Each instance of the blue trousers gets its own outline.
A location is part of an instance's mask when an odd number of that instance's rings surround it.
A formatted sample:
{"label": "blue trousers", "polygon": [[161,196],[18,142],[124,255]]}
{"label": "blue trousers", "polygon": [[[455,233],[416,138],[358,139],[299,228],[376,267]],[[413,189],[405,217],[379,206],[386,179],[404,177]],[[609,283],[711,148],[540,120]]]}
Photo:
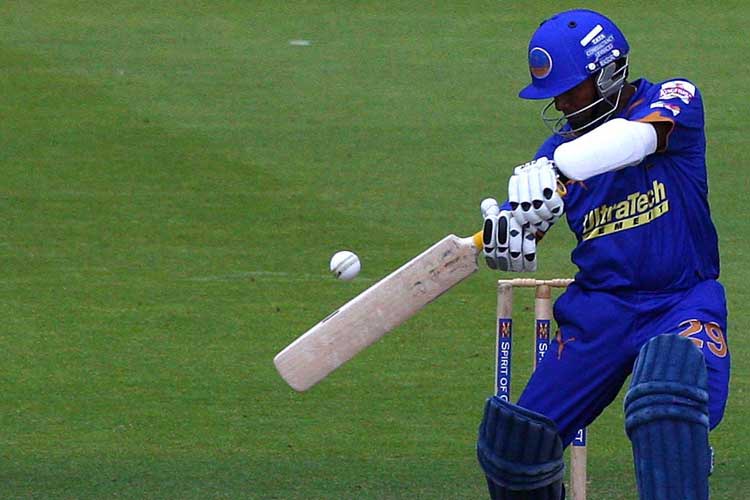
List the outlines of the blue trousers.
{"label": "blue trousers", "polygon": [[687,290],[667,293],[659,292],[617,293],[583,290],[573,282],[554,304],[554,316],[559,328],[551,342],[548,352],[538,365],[518,401],[519,405],[547,416],[556,423],[565,447],[571,443],[578,428],[587,426],[615,399],[631,371],[641,346],[652,337],[662,334],[677,334],[689,337],[705,356],[708,374],[710,428],[716,427],[722,419],[728,395],[730,370],[730,355],[727,340],[727,308],[723,286],[718,281],[706,280]]}

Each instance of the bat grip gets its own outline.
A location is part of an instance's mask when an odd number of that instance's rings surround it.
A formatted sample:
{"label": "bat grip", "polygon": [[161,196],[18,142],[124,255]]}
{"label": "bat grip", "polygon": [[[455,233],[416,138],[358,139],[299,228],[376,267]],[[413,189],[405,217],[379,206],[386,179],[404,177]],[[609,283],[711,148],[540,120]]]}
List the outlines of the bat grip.
{"label": "bat grip", "polygon": [[472,236],[473,244],[475,248],[481,250],[483,247],[483,230],[480,230]]}

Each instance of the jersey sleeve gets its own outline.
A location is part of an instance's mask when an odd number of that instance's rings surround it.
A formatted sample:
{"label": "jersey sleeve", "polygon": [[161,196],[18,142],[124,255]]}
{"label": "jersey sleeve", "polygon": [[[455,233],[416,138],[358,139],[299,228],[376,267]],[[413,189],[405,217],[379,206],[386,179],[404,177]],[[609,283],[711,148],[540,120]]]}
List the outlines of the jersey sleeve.
{"label": "jersey sleeve", "polygon": [[540,146],[535,155],[534,160],[538,159],[542,157],[546,157],[550,159],[554,158],[554,153],[556,149],[559,145],[565,141],[561,136],[557,135],[552,135],[546,139],[544,143]]}
{"label": "jersey sleeve", "polygon": [[690,81],[682,79],[667,80],[655,86],[627,119],[649,123],[666,122],[672,125],[667,141],[666,151],[679,152],[687,152],[692,150],[703,143],[704,113],[702,99],[699,89]]}

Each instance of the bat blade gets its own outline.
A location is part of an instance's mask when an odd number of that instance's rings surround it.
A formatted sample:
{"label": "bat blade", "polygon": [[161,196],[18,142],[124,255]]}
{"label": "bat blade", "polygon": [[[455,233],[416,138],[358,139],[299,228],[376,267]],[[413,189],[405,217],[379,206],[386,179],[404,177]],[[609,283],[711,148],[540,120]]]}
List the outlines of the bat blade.
{"label": "bat blade", "polygon": [[412,316],[429,303],[473,273],[478,269],[476,258],[482,247],[482,231],[469,238],[461,238],[454,235],[447,236],[339,308],[298,338],[275,356],[274,363],[281,377],[294,389],[301,392],[310,388],[364,349]]}

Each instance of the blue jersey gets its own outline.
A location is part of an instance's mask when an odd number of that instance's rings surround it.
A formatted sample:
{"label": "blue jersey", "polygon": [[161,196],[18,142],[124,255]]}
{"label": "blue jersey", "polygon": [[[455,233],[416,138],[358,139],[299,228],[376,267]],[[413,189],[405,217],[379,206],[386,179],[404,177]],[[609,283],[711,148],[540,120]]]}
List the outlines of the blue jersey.
{"label": "blue jersey", "polygon": [[[592,177],[583,182],[568,182],[564,200],[568,224],[578,239],[571,258],[579,269],[574,281],[555,303],[554,314],[558,327],[545,357],[541,360],[517,402],[520,406],[545,415],[555,421],[564,445],[571,444],[579,429],[590,424],[618,395],[643,345],[658,334],[673,334],[690,338],[704,356],[708,373],[709,423],[712,429],[722,420],[728,395],[731,359],[728,341],[725,291],[718,281],[719,263],[717,235],[709,212],[702,97],[696,87],[685,79],[676,79],[655,84],[643,79],[633,82],[637,89],[617,117],[635,121],[672,123],[666,146],[636,165]],[[555,149],[567,139],[555,134],[543,144],[535,156],[553,158]]]}
{"label": "blue jersey", "polygon": [[[719,261],[717,234],[710,215],[705,154],[704,113],[700,91],[685,79],[670,80],[655,84],[643,79],[632,82],[638,89],[617,117],[644,122],[669,122],[673,125],[666,148],[648,156],[639,164],[592,177],[584,182],[568,183],[564,200],[568,224],[577,237],[577,244],[572,253],[572,261],[580,269],[575,278],[581,288],[595,290],[680,290],[689,288],[706,279],[718,279]],[[535,156],[553,158],[556,147],[568,139],[553,134],[541,147]]]}

